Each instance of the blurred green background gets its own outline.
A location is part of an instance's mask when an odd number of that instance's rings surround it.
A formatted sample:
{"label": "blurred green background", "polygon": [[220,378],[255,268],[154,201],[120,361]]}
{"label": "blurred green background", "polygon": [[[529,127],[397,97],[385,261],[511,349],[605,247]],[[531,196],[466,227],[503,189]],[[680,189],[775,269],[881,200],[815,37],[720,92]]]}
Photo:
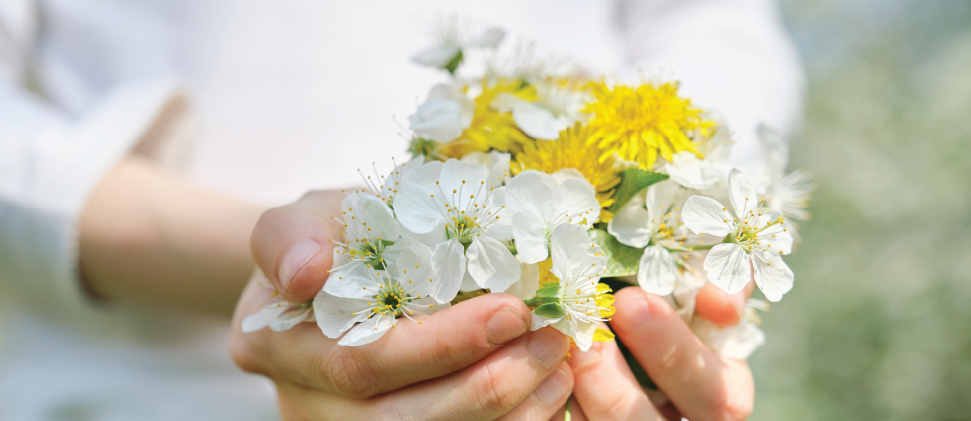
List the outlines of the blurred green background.
{"label": "blurred green background", "polygon": [[792,142],[792,167],[812,170],[819,188],[811,205],[813,219],[803,227],[804,243],[788,261],[796,274],[795,288],[764,317],[768,343],[750,358],[757,386],[754,420],[971,420],[971,0],[781,0],[787,25],[800,47],[809,76],[807,112],[804,133]]}

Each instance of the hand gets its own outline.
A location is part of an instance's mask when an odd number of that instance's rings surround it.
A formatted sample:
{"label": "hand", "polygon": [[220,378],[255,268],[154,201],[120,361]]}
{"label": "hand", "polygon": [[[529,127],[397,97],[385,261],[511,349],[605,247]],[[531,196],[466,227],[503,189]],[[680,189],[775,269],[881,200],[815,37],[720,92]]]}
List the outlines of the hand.
{"label": "hand", "polygon": [[[648,393],[643,390],[633,375],[615,342],[597,343],[586,353],[574,349],[569,362],[575,378],[574,400],[571,411],[574,420],[679,420],[683,416],[693,421],[710,420],[745,420],[751,411],[754,397],[753,379],[746,362],[722,357],[702,343],[664,300],[637,287],[627,287],[616,293],[616,312],[611,322],[614,332],[624,343],[663,393]],[[729,295],[708,283],[699,295],[697,313],[705,315],[721,326],[729,326],[738,322],[743,303],[752,290],[751,286],[739,294]]]}
{"label": "hand", "polygon": [[[313,323],[304,323],[286,332],[260,331],[243,335],[241,328],[242,318],[257,311],[260,304],[269,302],[270,291],[256,284],[263,276],[257,276],[249,283],[235,311],[230,350],[237,364],[245,370],[266,375],[277,384],[282,415],[285,420],[372,419],[487,420],[504,416],[514,419],[546,419],[563,406],[574,383],[569,367],[563,360],[569,345],[565,336],[549,327],[529,333],[530,313],[521,300],[506,294],[488,294],[459,304],[423,318],[421,326],[406,320],[373,343],[358,347],[337,346],[338,341],[325,337]],[[265,212],[254,231],[252,243],[255,259],[277,289],[293,302],[311,299],[325,282],[331,262],[333,229],[339,227],[329,217],[337,212],[342,195],[334,192],[315,192],[293,204]]]}

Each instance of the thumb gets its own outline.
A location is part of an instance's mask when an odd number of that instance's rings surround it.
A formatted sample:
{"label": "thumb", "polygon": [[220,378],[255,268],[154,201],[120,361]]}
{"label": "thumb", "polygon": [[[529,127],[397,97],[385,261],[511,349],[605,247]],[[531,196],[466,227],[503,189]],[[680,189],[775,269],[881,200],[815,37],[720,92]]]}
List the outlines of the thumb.
{"label": "thumb", "polygon": [[326,281],[333,262],[333,245],[330,240],[338,236],[340,225],[331,218],[338,214],[344,194],[336,191],[318,191],[309,193],[296,202],[285,206],[271,209],[263,214],[255,227],[251,240],[252,253],[257,264],[284,299],[294,302],[303,302],[314,298]]}

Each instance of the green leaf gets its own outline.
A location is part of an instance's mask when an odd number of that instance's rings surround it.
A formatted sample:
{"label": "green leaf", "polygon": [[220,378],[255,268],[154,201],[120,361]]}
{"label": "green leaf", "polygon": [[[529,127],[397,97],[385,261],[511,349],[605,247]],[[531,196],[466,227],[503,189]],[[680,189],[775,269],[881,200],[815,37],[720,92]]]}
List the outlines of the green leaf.
{"label": "green leaf", "polygon": [[451,73],[449,74],[453,74],[463,59],[463,53],[460,49],[459,51],[443,68]]}
{"label": "green leaf", "polygon": [[588,231],[588,234],[592,241],[601,247],[608,258],[607,267],[607,272],[601,276],[605,277],[628,276],[634,275],[638,272],[640,258],[643,254],[643,249],[627,246],[619,242],[607,232],[602,229],[595,228]]}
{"label": "green leaf", "polygon": [[560,318],[565,316],[565,310],[557,303],[548,303],[540,306],[535,309],[535,314],[543,317],[550,318]]}
{"label": "green leaf", "polygon": [[616,192],[616,199],[611,209],[615,215],[638,193],[651,185],[668,179],[669,175],[636,168],[627,168],[622,171],[620,184]]}
{"label": "green leaf", "polygon": [[552,303],[557,305],[560,301],[558,297],[545,297],[537,296],[523,302],[530,308],[537,308],[543,305]]}
{"label": "green leaf", "polygon": [[543,297],[558,297],[560,290],[560,284],[551,284],[553,285],[546,284],[550,286],[546,286],[538,289],[536,295]]}

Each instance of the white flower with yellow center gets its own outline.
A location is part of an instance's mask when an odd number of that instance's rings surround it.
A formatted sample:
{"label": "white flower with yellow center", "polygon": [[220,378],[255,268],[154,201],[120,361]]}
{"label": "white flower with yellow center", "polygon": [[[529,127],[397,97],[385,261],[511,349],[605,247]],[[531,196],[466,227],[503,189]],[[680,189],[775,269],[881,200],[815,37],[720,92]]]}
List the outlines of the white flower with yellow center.
{"label": "white flower with yellow center", "polygon": [[[335,246],[333,257],[333,267],[329,272],[331,278],[339,278],[349,273],[363,271],[367,265],[379,269],[384,269],[386,265],[391,264],[402,250],[404,245],[395,246],[401,237],[401,230],[391,210],[381,198],[362,193],[349,194],[343,201],[341,220],[342,227],[340,240],[330,239]],[[326,283],[324,289],[332,287],[332,283]]]}
{"label": "white flower with yellow center", "polygon": [[520,264],[505,244],[512,238],[508,223],[511,214],[503,205],[503,187],[496,187],[484,167],[451,159],[443,164],[439,175],[434,183],[404,182],[395,201],[395,212],[400,223],[410,231],[428,238],[435,236],[438,240],[432,255],[432,264],[440,279],[430,294],[441,302],[448,302],[457,294],[467,271],[479,287],[501,293],[520,278]]}
{"label": "white flower with yellow center", "polygon": [[[397,268],[393,271],[380,270],[370,266],[338,279],[330,278],[324,286],[337,285],[333,288],[323,288],[312,302],[318,326],[327,337],[335,339],[348,332],[340,341],[338,345],[353,346],[363,345],[377,340],[388,330],[394,327],[400,317],[412,318],[415,314],[430,314],[450,305],[439,303],[429,295],[435,284],[434,274],[429,261],[430,256],[427,248],[419,244],[415,244],[400,252]],[[339,291],[340,295],[330,294],[329,290]]]}
{"label": "white flower with yellow center", "polygon": [[644,249],[639,265],[637,276],[639,285],[648,292],[665,297],[672,293],[679,275],[678,260],[669,250],[677,250],[690,251],[683,243],[687,238],[681,231],[679,222],[672,211],[683,189],[672,181],[663,181],[649,186],[644,193],[636,195],[608,224],[608,232],[621,243],[632,247]]}
{"label": "white flower with yellow center", "polygon": [[698,147],[698,151],[702,154],[703,158],[690,151],[683,151],[675,153],[671,162],[665,163],[662,168],[664,172],[670,175],[671,180],[689,189],[706,190],[713,187],[720,182],[725,181],[732,167],[728,162],[731,148],[735,141],[730,130],[722,118],[716,115],[712,117],[719,125],[718,129],[712,137],[706,140]]}
{"label": "white flower with yellow center", "polygon": [[535,170],[527,170],[512,178],[507,187],[505,196],[506,204],[514,214],[512,218],[512,228],[517,250],[521,260],[526,263],[537,263],[549,258],[549,249],[550,235],[556,227],[562,224],[583,224],[585,230],[598,220],[601,208],[592,185],[583,178],[570,177],[558,183],[555,177]]}
{"label": "white flower with yellow center", "polygon": [[611,305],[613,298],[608,287],[599,283],[600,277],[605,271],[607,259],[600,247],[590,242],[586,228],[573,224],[564,224],[557,227],[551,235],[552,267],[549,272],[559,280],[555,283],[542,283],[535,298],[526,301],[527,305],[534,308],[531,330],[537,330],[546,326],[552,326],[572,338],[581,352],[589,349],[593,341],[612,338],[612,334],[602,329],[600,334],[608,338],[597,338],[600,322],[609,320],[608,318],[614,311]]}
{"label": "white flower with yellow center", "polygon": [[589,98],[588,94],[579,89],[569,86],[562,86],[554,82],[544,82],[536,85],[537,96],[535,101],[530,101],[509,93],[499,93],[490,105],[494,108],[511,111],[513,119],[518,127],[529,136],[539,139],[557,139],[560,132],[572,126],[579,121],[585,121],[586,114],[581,112]]}
{"label": "white flower with yellow center", "polygon": [[794,275],[780,256],[791,253],[793,239],[782,224],[785,219],[777,212],[764,209],[747,177],[734,168],[729,175],[729,198],[736,217],[718,202],[710,198],[696,195],[687,200],[682,213],[682,219],[686,227],[697,234],[703,233],[725,238],[724,242],[712,248],[703,263],[709,280],[730,294],[740,292],[753,276],[753,267],[755,282],[770,301],[777,301],[792,288]]}

